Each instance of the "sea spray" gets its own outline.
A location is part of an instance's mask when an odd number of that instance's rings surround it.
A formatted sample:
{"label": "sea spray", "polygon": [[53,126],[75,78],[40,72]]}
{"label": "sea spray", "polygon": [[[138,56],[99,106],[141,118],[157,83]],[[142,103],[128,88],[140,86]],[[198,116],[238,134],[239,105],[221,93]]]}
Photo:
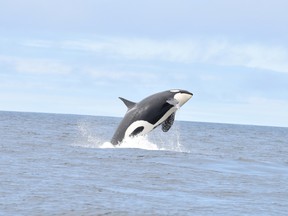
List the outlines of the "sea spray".
{"label": "sea spray", "polygon": [[146,136],[136,136],[134,137],[130,137],[126,138],[119,144],[114,146],[114,145],[109,142],[105,142],[99,147],[102,148],[136,148],[148,150],[160,150],[157,145],[148,140],[148,137]]}
{"label": "sea spray", "polygon": [[[174,123],[174,127],[169,130],[169,131],[164,133],[160,128],[157,128],[146,135],[130,137],[126,138],[118,145],[114,145],[106,138],[111,136],[110,135],[108,130],[104,133],[102,129],[101,133],[98,129],[97,124],[96,126],[90,122],[80,121],[78,124],[79,137],[73,145],[74,145],[86,148],[100,148],[104,149],[109,148],[136,148],[148,150],[160,150],[182,152],[189,152],[181,143],[181,131],[179,127],[179,123],[177,121]],[[105,135],[106,139],[102,136]],[[103,127],[103,125],[100,126]]]}

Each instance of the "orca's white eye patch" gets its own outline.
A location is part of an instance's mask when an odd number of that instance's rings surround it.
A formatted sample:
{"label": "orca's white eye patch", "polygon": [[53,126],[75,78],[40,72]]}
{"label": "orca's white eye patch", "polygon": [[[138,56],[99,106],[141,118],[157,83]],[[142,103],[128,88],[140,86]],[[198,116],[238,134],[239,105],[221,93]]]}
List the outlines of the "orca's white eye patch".
{"label": "orca's white eye patch", "polygon": [[176,93],[181,91],[178,89],[173,89],[169,91],[172,93]]}

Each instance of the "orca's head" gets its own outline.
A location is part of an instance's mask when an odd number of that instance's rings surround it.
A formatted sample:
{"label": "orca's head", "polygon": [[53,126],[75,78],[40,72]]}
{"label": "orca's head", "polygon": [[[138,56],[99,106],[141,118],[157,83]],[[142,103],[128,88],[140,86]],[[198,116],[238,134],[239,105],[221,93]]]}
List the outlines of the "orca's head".
{"label": "orca's head", "polygon": [[169,91],[173,94],[174,94],[174,99],[178,101],[179,105],[179,107],[180,107],[186,103],[193,95],[191,92],[185,90],[173,89]]}

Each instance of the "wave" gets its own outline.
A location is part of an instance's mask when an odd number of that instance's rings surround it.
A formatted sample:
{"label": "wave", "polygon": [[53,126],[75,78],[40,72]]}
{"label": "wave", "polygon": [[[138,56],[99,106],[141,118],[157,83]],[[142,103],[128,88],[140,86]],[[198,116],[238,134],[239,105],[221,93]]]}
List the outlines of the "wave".
{"label": "wave", "polygon": [[94,130],[91,124],[89,124],[86,122],[81,122],[78,126],[78,130],[80,135],[74,145],[86,148],[99,148],[103,149],[116,148],[116,149],[120,148],[124,149],[125,148],[130,149],[128,148],[133,148],[149,150],[161,150],[181,152],[188,152],[180,143],[180,134],[179,129],[177,126],[172,129],[167,133],[164,133],[160,130],[156,129],[148,134],[140,136],[130,137],[124,139],[120,144],[115,146],[108,141],[107,142],[107,138],[112,134],[109,134],[109,130]]}

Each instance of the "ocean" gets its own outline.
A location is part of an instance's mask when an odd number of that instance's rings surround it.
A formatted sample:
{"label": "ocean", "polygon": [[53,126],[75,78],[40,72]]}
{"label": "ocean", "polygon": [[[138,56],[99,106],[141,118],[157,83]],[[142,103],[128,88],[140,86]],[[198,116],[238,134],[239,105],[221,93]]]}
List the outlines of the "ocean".
{"label": "ocean", "polygon": [[163,133],[159,127],[146,136],[126,140],[120,147],[114,148],[109,142],[121,119],[112,117],[12,112],[1,111],[0,116],[0,195],[0,215],[109,215],[240,215],[288,215],[288,128],[176,121],[168,133]]}

